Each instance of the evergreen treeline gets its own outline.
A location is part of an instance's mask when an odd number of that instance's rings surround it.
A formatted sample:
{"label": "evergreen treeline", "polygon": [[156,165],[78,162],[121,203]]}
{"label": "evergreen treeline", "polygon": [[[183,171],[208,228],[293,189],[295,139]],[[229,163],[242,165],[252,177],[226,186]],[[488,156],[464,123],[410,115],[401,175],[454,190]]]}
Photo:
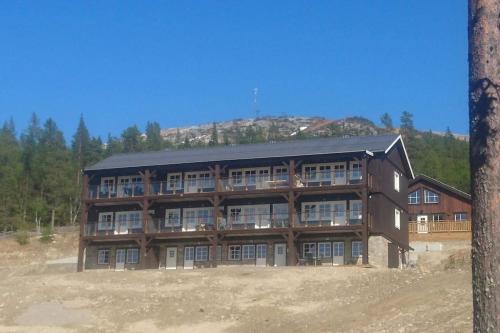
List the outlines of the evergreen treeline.
{"label": "evergreen treeline", "polygon": [[[54,120],[49,118],[42,124],[34,113],[25,131],[17,134],[13,120],[5,122],[0,131],[0,231],[23,229],[31,229],[37,226],[51,226],[77,223],[80,207],[81,172],[83,168],[113,154],[166,149],[182,149],[208,145],[188,136],[182,137],[178,130],[174,143],[163,140],[160,125],[156,122],[148,122],[145,129],[145,136],[136,125],[125,128],[120,137],[108,136],[105,143],[98,137],[91,136],[82,116],[80,118],[77,130],[70,143],[66,142],[63,134],[58,128]],[[470,184],[468,154],[468,143],[455,139],[448,129],[445,136],[419,132],[413,127],[413,115],[405,111],[401,117],[401,130],[415,173],[424,173],[465,191],[469,192]],[[242,144],[287,140],[291,138],[281,133],[278,125],[274,123],[267,129],[257,126],[220,131],[214,122],[208,146]],[[378,134],[395,132],[389,115],[385,114],[381,116],[382,129],[367,119],[359,117],[350,118],[364,126],[358,127],[349,127],[333,124],[320,136],[345,136],[373,134],[374,128]],[[306,139],[317,135],[297,129],[294,138],[299,139]]]}

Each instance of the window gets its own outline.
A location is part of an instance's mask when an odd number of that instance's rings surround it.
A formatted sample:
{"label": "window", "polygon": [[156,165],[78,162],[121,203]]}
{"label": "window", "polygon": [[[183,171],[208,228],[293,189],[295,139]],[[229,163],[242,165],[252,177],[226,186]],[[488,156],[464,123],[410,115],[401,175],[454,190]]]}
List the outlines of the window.
{"label": "window", "polygon": [[304,243],[303,246],[303,257],[315,257],[316,255],[316,243]]}
{"label": "window", "polygon": [[467,213],[463,212],[459,212],[461,213],[454,213],[454,220],[457,221],[462,221],[467,220]]}
{"label": "window", "polygon": [[400,190],[400,176],[398,172],[396,170],[394,173],[394,188],[398,193]]}
{"label": "window", "polygon": [[303,219],[306,221],[313,221],[317,219],[316,213],[317,214],[316,208],[318,207],[314,204],[304,204],[304,214]]}
{"label": "window", "polygon": [[243,185],[243,175],[242,171],[231,171],[231,180],[233,185]]}
{"label": "window", "polygon": [[101,180],[100,197],[105,197],[109,196],[115,192],[115,178],[113,177],[102,177]]}
{"label": "window", "polygon": [[102,265],[107,264],[109,264],[110,254],[110,250],[108,249],[101,249],[99,250],[98,251],[98,264]]}
{"label": "window", "polygon": [[127,264],[135,264],[139,262],[139,249],[137,248],[129,248],[131,249],[127,249],[127,255],[126,253],[127,259],[126,258]]}
{"label": "window", "polygon": [[400,229],[400,216],[401,214],[399,210],[397,209],[395,209],[395,228]]}
{"label": "window", "polygon": [[204,172],[199,174],[200,182],[201,187],[206,189],[209,188],[213,188],[214,186],[214,182],[212,177],[210,173],[208,172]]}
{"label": "window", "polygon": [[253,245],[243,245],[242,248],[242,259],[244,260],[255,259],[255,246]]}
{"label": "window", "polygon": [[331,256],[331,243],[329,242],[321,242],[323,243],[318,243],[318,257],[323,258],[330,258]]}
{"label": "window", "polygon": [[228,255],[228,259],[231,260],[240,260],[241,258],[241,246],[239,245],[231,245],[229,246]]}
{"label": "window", "polygon": [[166,209],[165,216],[165,226],[180,226],[180,209]]}
{"label": "window", "polygon": [[172,191],[179,190],[183,188],[181,177],[181,173],[175,173],[173,174],[169,174],[168,177],[168,190]]}
{"label": "window", "polygon": [[243,223],[241,218],[242,210],[241,208],[230,208],[229,213],[229,220],[230,224],[236,224]]}
{"label": "window", "polygon": [[334,216],[334,224],[345,224],[346,219],[345,215],[346,207],[346,203],[344,202],[338,202],[333,204]]}
{"label": "window", "polygon": [[438,194],[432,191],[425,189],[424,192],[424,203],[437,203],[439,202],[439,198]]}
{"label": "window", "polygon": [[362,170],[361,163],[359,162],[350,162],[350,180],[353,181],[360,181],[362,178]]}
{"label": "window", "polygon": [[337,256],[335,257],[342,256],[343,258],[344,254],[344,243],[342,242],[334,242],[333,245],[333,256]]}
{"label": "window", "polygon": [[207,261],[208,259],[208,246],[197,246],[195,250],[195,260],[198,261]]}
{"label": "window", "polygon": [[352,259],[353,258],[357,258],[361,256],[362,256],[362,242],[360,241],[352,241],[351,252]]}
{"label": "window", "polygon": [[245,176],[246,184],[249,185],[256,185],[256,170],[246,170],[245,172]]}
{"label": "window", "polygon": [[275,227],[284,227],[288,225],[288,204],[273,204],[272,209],[273,209],[273,213],[272,217],[273,221]]}
{"label": "window", "polygon": [[342,164],[335,164],[334,167],[334,182],[337,184],[341,184],[345,183],[346,171],[346,167],[344,163],[340,163]]}
{"label": "window", "polygon": [[329,165],[322,165],[320,166],[319,167],[320,179],[323,181],[331,181],[331,166]]}
{"label": "window", "polygon": [[319,219],[322,221],[330,221],[331,219],[331,208],[330,204],[326,203],[322,204],[320,204],[318,205],[319,209]]}
{"label": "window", "polygon": [[274,180],[279,180],[284,181],[288,180],[288,169],[285,167],[275,167],[274,170]]}
{"label": "window", "polygon": [[184,250],[184,260],[187,261],[193,261],[194,259],[194,247],[185,247]]}
{"label": "window", "polygon": [[312,181],[316,180],[316,166],[306,166],[308,167],[304,167],[304,172],[305,180],[308,181]]}
{"label": "window", "polygon": [[111,212],[107,213],[99,213],[99,217],[98,228],[100,230],[112,230],[113,228],[113,213]]}
{"label": "window", "polygon": [[433,214],[429,217],[431,217],[431,221],[436,222],[445,221],[446,219],[446,214],[442,213],[436,213],[438,214]]}
{"label": "window", "polygon": [[131,229],[141,229],[142,227],[142,212],[130,212],[129,214],[129,218],[131,226]]}
{"label": "window", "polygon": [[362,219],[362,201],[360,200],[352,200],[349,202],[350,206],[350,213],[349,211],[350,219],[350,224],[360,224]]}
{"label": "window", "polygon": [[417,191],[412,192],[409,194],[408,195],[408,204],[420,204],[420,190],[415,190]]}

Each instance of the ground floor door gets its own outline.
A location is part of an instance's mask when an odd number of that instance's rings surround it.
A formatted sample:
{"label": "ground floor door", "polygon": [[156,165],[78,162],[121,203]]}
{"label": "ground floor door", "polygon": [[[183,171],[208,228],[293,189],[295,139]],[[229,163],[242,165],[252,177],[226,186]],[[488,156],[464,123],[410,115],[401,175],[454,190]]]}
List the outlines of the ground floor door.
{"label": "ground floor door", "polygon": [[388,246],[388,267],[391,268],[399,268],[399,246],[393,243],[389,243]]}
{"label": "ground floor door", "polygon": [[184,250],[184,269],[193,269],[194,265],[194,247],[185,247]]}
{"label": "ground floor door", "polygon": [[344,242],[333,242],[333,265],[344,265]]}
{"label": "ground floor door", "polygon": [[124,270],[126,255],[126,249],[118,249],[117,248],[116,253],[115,270],[120,271]]}
{"label": "ground floor door", "polygon": [[166,269],[176,269],[177,267],[177,248],[175,247],[169,247],[167,248],[166,265]]}
{"label": "ground floor door", "polygon": [[274,266],[286,266],[286,244],[284,243],[278,243],[280,244],[275,244],[274,253]]}
{"label": "ground floor door", "polygon": [[417,218],[417,232],[420,233],[428,233],[428,216],[426,215],[418,215]]}
{"label": "ground floor door", "polygon": [[265,267],[267,263],[267,244],[257,244],[256,247],[256,265],[259,266],[263,266]]}

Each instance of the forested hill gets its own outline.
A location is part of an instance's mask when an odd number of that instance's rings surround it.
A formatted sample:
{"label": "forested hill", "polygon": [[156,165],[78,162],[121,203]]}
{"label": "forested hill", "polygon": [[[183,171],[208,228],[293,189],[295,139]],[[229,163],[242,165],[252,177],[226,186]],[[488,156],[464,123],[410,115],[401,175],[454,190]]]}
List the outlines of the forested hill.
{"label": "forested hill", "polygon": [[157,122],[149,122],[143,132],[135,125],[125,128],[120,137],[92,137],[82,117],[79,122],[77,130],[69,143],[65,141],[63,134],[51,118],[42,123],[34,114],[27,127],[18,133],[12,120],[6,122],[0,130],[0,231],[16,229],[33,228],[36,221],[42,225],[76,223],[79,215],[81,176],[81,169],[115,153],[137,152],[146,150],[183,149],[206,146],[254,143],[295,139],[306,139],[319,136],[348,136],[402,133],[415,173],[424,173],[469,193],[470,185],[467,137],[454,135],[451,131],[439,134],[419,131],[413,127],[413,114],[405,112],[401,115],[400,128],[394,128],[390,117],[387,113],[380,117],[381,126],[362,117],[353,117],[340,120],[330,120],[319,117],[265,117],[173,129],[162,129]]}

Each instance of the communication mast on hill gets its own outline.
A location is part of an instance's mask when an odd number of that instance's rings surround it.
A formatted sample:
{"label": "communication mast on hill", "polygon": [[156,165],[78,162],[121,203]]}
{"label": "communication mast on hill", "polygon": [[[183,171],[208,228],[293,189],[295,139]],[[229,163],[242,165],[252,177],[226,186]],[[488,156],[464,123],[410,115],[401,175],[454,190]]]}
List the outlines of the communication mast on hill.
{"label": "communication mast on hill", "polygon": [[260,111],[258,105],[258,88],[254,88],[253,91],[254,98],[253,101],[253,106],[256,119],[257,118],[259,117]]}

